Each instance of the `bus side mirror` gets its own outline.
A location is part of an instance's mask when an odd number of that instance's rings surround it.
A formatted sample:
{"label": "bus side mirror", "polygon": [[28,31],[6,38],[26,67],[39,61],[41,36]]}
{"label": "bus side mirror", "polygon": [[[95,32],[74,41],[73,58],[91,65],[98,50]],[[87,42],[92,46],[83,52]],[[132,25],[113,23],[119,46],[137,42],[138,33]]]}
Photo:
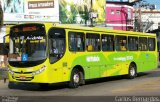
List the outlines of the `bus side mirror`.
{"label": "bus side mirror", "polygon": [[3,39],[3,47],[4,49],[9,51],[9,34],[8,34],[4,36]]}

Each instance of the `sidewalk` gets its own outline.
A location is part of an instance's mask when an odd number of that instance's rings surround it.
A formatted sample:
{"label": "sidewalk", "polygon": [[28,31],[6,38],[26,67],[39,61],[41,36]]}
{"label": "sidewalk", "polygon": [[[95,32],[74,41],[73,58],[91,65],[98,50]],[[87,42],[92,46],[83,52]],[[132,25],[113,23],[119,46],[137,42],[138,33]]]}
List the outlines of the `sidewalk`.
{"label": "sidewalk", "polygon": [[7,78],[5,82],[3,81],[5,80],[0,80],[0,86],[3,85],[4,85],[8,84],[9,80]]}

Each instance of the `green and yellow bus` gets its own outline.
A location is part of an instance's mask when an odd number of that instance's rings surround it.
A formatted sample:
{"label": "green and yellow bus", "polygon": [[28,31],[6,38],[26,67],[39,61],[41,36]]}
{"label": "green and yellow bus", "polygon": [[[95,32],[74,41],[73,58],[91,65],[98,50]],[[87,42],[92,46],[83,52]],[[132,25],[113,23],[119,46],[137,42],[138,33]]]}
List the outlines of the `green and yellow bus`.
{"label": "green and yellow bus", "polygon": [[127,31],[120,31],[112,30],[104,28],[92,27],[85,27],[73,25],[58,24],[44,23],[29,23],[25,24],[21,24],[10,27],[9,40],[9,52],[8,56],[9,66],[8,73],[9,71],[9,82],[15,82],[22,83],[20,82],[31,83],[39,83],[42,87],[48,84],[64,82],[68,82],[70,87],[75,88],[81,85],[85,84],[85,80],[90,79],[106,77],[121,75],[126,75],[130,78],[135,78],[138,72],[143,72],[153,70],[157,68],[158,59],[157,52],[157,42],[155,34],[150,34],[137,32]]}

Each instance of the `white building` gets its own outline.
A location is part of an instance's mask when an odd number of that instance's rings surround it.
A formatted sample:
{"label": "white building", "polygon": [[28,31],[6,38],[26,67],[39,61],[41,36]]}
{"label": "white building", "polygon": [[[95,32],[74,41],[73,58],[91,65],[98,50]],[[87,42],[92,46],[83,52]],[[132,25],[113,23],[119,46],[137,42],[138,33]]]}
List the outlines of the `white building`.
{"label": "white building", "polygon": [[142,25],[141,26],[143,30],[143,32],[151,31],[156,29],[160,28],[160,10],[142,10],[141,13],[141,20],[142,24],[141,22]]}

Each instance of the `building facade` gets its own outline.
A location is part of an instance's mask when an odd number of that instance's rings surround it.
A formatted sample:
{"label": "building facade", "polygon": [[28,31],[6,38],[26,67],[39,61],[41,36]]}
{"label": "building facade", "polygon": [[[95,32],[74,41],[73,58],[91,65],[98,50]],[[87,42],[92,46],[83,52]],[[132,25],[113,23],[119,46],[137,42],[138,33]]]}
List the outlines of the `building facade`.
{"label": "building facade", "polygon": [[160,10],[142,10],[141,13],[141,20],[142,24],[143,32],[148,32],[156,29],[160,29],[160,18],[159,20],[160,16]]}
{"label": "building facade", "polygon": [[106,25],[107,27],[111,27],[116,30],[133,30],[133,14],[134,8],[132,6],[128,5],[130,3],[114,2],[107,2],[106,5]]}

